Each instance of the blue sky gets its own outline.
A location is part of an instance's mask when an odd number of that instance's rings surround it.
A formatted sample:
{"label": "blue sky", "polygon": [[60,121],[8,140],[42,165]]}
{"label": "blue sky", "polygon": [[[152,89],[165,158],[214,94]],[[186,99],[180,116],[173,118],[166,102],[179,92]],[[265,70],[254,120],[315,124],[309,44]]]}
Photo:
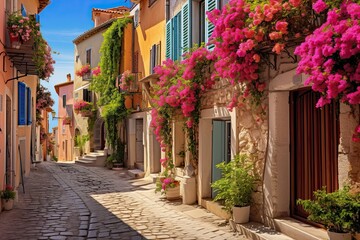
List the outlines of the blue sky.
{"label": "blue sky", "polygon": [[[49,89],[55,102],[53,108],[56,112],[58,108],[58,98],[53,85],[66,81],[66,76],[69,72],[74,77],[74,47],[72,40],[82,33],[92,28],[94,23],[91,19],[91,14],[92,8],[98,8],[105,9],[120,6],[131,6],[131,2],[122,0],[51,0],[51,2],[40,14],[41,31],[45,39],[47,40],[53,51],[60,53],[52,55],[56,62],[54,74],[50,79],[49,82],[42,81],[42,84]],[[50,128],[57,126],[57,120],[52,121],[50,116]]]}

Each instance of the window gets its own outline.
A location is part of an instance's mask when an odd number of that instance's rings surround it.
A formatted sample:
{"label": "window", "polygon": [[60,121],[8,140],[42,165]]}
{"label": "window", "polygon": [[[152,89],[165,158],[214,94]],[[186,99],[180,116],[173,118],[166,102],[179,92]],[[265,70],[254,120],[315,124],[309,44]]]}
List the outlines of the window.
{"label": "window", "polygon": [[173,23],[173,30],[172,28],[173,34],[173,60],[179,60],[181,55],[181,43],[180,45],[181,37],[181,12],[180,12],[172,19]]}
{"label": "window", "polygon": [[220,7],[221,9],[225,7],[225,5],[229,3],[229,0],[220,0]]}
{"label": "window", "polygon": [[156,1],[157,0],[149,0],[149,5],[147,6],[151,7]]}
{"label": "window", "polygon": [[154,67],[161,64],[161,43],[157,44],[154,44],[151,49],[150,52],[150,74],[153,74],[154,72]]}
{"label": "window", "polygon": [[62,101],[63,105],[62,103],[64,109],[66,106],[66,95],[63,95],[62,99],[63,103]]}
{"label": "window", "polygon": [[89,102],[93,101],[92,100],[92,92],[87,89],[83,89],[83,100]]}
{"label": "window", "polygon": [[27,124],[26,117],[26,84],[22,82],[18,82],[18,125],[25,125]]}
{"label": "window", "polygon": [[89,64],[91,67],[91,49],[87,49],[89,50],[86,50],[86,64]]}
{"label": "window", "polygon": [[188,51],[191,46],[191,13],[189,3],[187,3],[182,6],[181,11],[166,23],[166,53],[165,51],[166,58],[170,58],[174,60],[180,60],[182,54]]}
{"label": "window", "polygon": [[206,20],[205,7],[205,1],[201,1],[200,3],[199,14],[199,44],[206,41],[205,36],[205,24]]}
{"label": "window", "polygon": [[135,9],[134,18],[134,28],[138,27],[139,23],[139,9],[137,9],[136,11]]}

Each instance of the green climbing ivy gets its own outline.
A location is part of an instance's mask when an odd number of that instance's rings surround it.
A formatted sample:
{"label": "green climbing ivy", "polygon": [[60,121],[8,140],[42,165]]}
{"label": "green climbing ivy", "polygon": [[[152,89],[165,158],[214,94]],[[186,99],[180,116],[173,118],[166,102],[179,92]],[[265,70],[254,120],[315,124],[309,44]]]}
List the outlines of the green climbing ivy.
{"label": "green climbing ivy", "polygon": [[104,119],[106,130],[106,136],[109,146],[113,149],[113,153],[112,157],[117,159],[119,163],[123,161],[123,151],[122,149],[123,143],[119,140],[118,131],[119,124],[126,118],[129,112],[125,107],[125,101],[123,93],[119,93],[116,87],[116,78],[119,74],[119,68],[121,53],[121,46],[124,27],[133,20],[129,18],[120,18],[113,23],[103,35],[104,39],[100,51],[101,55],[100,64],[101,73],[92,80],[90,89],[99,94],[98,106],[102,107],[101,115]]}

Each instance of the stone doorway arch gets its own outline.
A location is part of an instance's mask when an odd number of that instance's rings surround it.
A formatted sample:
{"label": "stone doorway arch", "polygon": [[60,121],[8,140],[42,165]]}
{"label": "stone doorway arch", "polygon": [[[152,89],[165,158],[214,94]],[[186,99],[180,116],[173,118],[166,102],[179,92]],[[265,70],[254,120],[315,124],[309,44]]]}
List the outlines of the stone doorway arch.
{"label": "stone doorway arch", "polygon": [[106,137],[105,124],[103,119],[101,118],[97,118],[94,125],[94,145],[94,149],[97,150],[103,150],[105,147],[105,141]]}

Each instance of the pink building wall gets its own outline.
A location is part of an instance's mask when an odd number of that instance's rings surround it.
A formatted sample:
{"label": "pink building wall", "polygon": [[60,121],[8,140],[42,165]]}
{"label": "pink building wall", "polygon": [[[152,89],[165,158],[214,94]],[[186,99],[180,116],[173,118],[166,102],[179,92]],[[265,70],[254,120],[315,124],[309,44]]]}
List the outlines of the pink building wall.
{"label": "pink building wall", "polygon": [[[72,160],[74,144],[74,129],[73,106],[72,108],[74,102],[73,97],[73,81],[69,81],[64,83],[56,85],[55,88],[59,96],[58,115],[59,118],[58,123],[58,161],[70,161]],[[70,125],[62,124],[66,116],[70,116],[72,120],[71,121]],[[66,95],[66,105],[69,107],[64,107],[63,102],[63,96]]]}

